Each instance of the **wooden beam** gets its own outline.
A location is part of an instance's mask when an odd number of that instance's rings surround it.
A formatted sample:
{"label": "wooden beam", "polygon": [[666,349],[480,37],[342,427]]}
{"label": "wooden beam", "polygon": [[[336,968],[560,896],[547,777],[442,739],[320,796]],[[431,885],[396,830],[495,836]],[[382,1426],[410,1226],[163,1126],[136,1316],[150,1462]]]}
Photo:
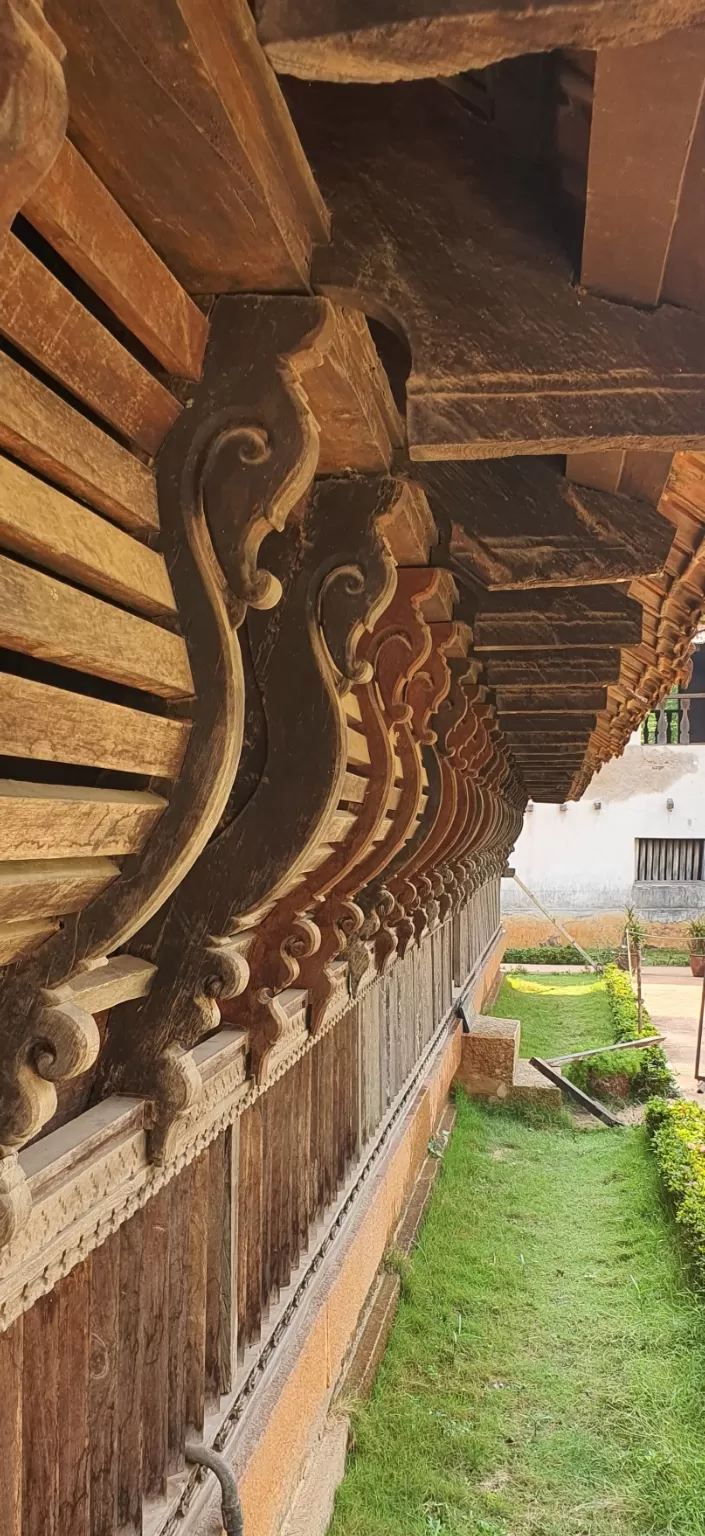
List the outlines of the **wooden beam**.
{"label": "wooden beam", "polygon": [[558,650],[568,647],[620,647],[640,644],[642,630],[642,607],[615,587],[561,588],[546,592],[519,592],[507,595],[487,594],[473,622],[474,646],[478,653],[496,650]]}
{"label": "wooden beam", "polygon": [[562,47],[593,49],[621,41],[633,43],[703,18],[697,0],[645,0],[627,10],[621,0],[562,0],[543,8],[528,0],[390,0],[257,0],[259,36],[273,65],[279,72],[316,80],[374,82],[416,79],[427,76],[453,75],[519,54],[544,52]]}
{"label": "wooden beam", "polygon": [[247,0],[162,0],[158,6],[143,0],[122,0],[117,8],[106,0],[48,0],[46,10],[67,48],[65,67],[70,103],[70,131],[73,142],[143,235],[190,292],[214,293],[238,290],[301,291],[307,287],[311,245],[327,237],[327,216],[273,74],[258,43]]}
{"label": "wooden beam", "polygon": [[576,650],[565,649],[534,655],[512,652],[505,653],[495,652],[485,658],[485,671],[489,684],[494,687],[512,689],[541,688],[554,685],[558,681],[565,686],[578,687],[616,682],[619,678],[621,660],[619,651],[614,649]]}
{"label": "wooden beam", "polygon": [[569,688],[561,679],[560,667],[556,667],[556,685],[539,688],[522,687],[497,689],[496,699],[498,712],[505,719],[527,712],[531,714],[556,712],[565,715],[599,712],[606,704],[607,688]]}
{"label": "wooden beam", "polygon": [[121,772],[176,779],[187,747],[191,722],[171,719],[42,683],[6,672],[0,672],[0,738],[5,756],[99,767]]}
{"label": "wooden beam", "polygon": [[167,804],[161,797],[148,793],[38,784],[5,780],[0,782],[0,860],[29,860],[51,856],[63,859],[94,855],[102,857],[138,852]]}
{"label": "wooden beam", "polygon": [[129,530],[140,532],[154,532],[159,526],[155,480],[150,469],[12,359],[0,352],[0,447],[98,509]]}
{"label": "wooden beam", "polygon": [[538,459],[528,458],[486,463],[463,462],[413,466],[442,534],[442,553],[489,590],[603,584],[661,570],[671,548],[672,530],[664,518],[648,502],[605,491],[580,488],[570,483],[555,465]]}
{"label": "wooden beam", "polygon": [[0,332],[124,436],[152,455],[182,410],[178,402],[64,286],[23,243],[11,233],[3,248],[3,263],[0,272]]}
{"label": "wooden beam", "polygon": [[22,213],[168,371],[194,379],[199,378],[208,329],[206,319],[69,140],[65,141],[49,172],[24,208]]}
{"label": "wooden beam", "polygon": [[570,264],[557,245],[549,213],[515,159],[439,84],[417,84],[404,89],[351,87],[342,97],[331,87],[290,83],[288,95],[302,138],[333,212],[334,240],[316,253],[312,277],[318,290],[342,304],[357,306],[407,336],[412,356],[407,386],[407,427],[410,458],[415,461],[559,453],[578,449],[705,446],[705,323],[666,305],[653,314],[607,303],[575,288]]}

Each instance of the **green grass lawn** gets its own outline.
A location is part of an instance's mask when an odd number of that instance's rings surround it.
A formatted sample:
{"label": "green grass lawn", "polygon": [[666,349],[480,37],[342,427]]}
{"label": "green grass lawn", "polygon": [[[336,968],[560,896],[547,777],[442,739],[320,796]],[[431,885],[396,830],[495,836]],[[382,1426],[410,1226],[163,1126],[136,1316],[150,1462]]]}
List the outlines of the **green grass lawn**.
{"label": "green grass lawn", "polygon": [[[355,1412],[355,1448],[337,1501],[331,1536],[644,1536],[705,1536],[705,1304],[691,1293],[672,1228],[660,1201],[655,1171],[641,1128],[576,1130],[565,1113],[535,1129],[503,1110],[486,1110],[463,1099],[425,1225],[405,1283],[403,1299],[371,1401]],[[603,992],[591,978],[562,976],[505,980],[496,1012],[523,1018],[522,1054],[603,1043],[608,1036]]]}

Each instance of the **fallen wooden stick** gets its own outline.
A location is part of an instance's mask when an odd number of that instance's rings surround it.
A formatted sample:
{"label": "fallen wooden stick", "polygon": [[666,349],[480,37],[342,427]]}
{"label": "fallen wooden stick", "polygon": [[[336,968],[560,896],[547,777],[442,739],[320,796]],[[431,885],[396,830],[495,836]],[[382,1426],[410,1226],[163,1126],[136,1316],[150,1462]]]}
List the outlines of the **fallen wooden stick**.
{"label": "fallen wooden stick", "polygon": [[585,1059],[594,1056],[627,1049],[645,1048],[662,1043],[666,1037],[662,1035],[655,1035],[650,1037],[644,1037],[629,1041],[620,1042],[607,1046],[547,1059],[550,1065],[557,1065]]}
{"label": "fallen wooden stick", "polygon": [[605,1106],[594,1100],[564,1077],[546,1061],[537,1057],[531,1057],[530,1064],[562,1091],[574,1099],[578,1104],[610,1127],[623,1127],[623,1122],[612,1114]]}

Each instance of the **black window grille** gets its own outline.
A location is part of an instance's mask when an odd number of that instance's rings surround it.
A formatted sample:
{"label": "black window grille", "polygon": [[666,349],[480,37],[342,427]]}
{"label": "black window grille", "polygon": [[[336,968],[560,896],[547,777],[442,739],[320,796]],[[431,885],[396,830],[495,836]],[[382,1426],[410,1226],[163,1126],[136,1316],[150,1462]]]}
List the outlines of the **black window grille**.
{"label": "black window grille", "polygon": [[705,839],[651,839],[637,838],[636,843],[636,879],[640,882],[681,882],[697,881],[703,879],[703,863]]}

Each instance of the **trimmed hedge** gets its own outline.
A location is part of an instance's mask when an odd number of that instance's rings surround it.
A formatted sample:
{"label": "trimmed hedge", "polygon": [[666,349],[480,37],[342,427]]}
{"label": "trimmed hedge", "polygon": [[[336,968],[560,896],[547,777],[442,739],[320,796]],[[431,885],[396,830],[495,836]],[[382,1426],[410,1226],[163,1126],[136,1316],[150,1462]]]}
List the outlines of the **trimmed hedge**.
{"label": "trimmed hedge", "polygon": [[705,1282],[705,1109],[695,1103],[685,1100],[667,1103],[661,1098],[648,1102],[646,1113],[646,1128],[657,1162],[660,1176],[681,1230],[688,1253],[701,1283]]}
{"label": "trimmed hedge", "polygon": [[[585,965],[584,956],[571,945],[547,945],[511,947],[506,950],[503,957],[504,962],[511,965]],[[688,951],[675,949],[662,949],[646,946],[642,953],[642,963],[646,965],[662,965],[687,967],[689,963]],[[586,945],[586,951],[599,966],[613,963],[615,952],[614,948],[594,948]]]}
{"label": "trimmed hedge", "polygon": [[[611,1053],[570,1064],[565,1070],[571,1081],[586,1092],[599,1097],[612,1091],[616,1097],[640,1103],[654,1095],[670,1098],[678,1096],[678,1089],[661,1045],[637,1052],[627,1052],[617,1055]],[[642,1008],[642,1028],[639,1028],[638,1005],[629,975],[613,965],[608,965],[604,972],[608,1005],[615,1043],[637,1039],[654,1033],[646,1010]]]}

